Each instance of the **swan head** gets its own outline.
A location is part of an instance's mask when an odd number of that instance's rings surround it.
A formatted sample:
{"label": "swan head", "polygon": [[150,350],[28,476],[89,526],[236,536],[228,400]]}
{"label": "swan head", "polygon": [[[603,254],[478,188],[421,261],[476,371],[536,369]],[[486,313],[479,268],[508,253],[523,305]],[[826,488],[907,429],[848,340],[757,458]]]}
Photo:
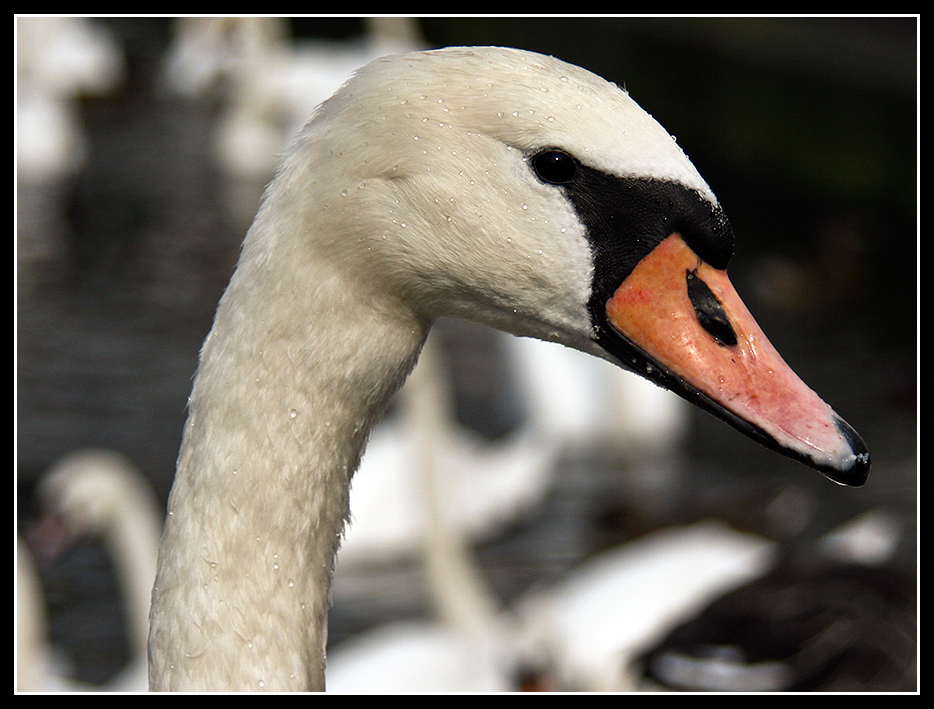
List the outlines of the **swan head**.
{"label": "swan head", "polygon": [[513,333],[555,341],[613,361],[685,397],[761,443],[818,469],[836,482],[860,486],[868,476],[869,454],[856,432],[797,377],[769,343],[731,285],[725,270],[733,253],[734,233],[715,195],[673,138],[620,87],[580,68],[547,56],[507,48],[449,48],[382,58],[363,68],[317,110],[288,152],[256,223],[275,205],[295,223],[244,243],[260,262],[282,258],[293,265],[307,258],[334,263],[355,283],[353,297],[365,299],[377,288],[426,322],[442,315],[467,317]]}
{"label": "swan head", "polygon": [[42,560],[55,559],[79,537],[100,535],[113,527],[127,501],[142,499],[148,500],[149,495],[144,478],[127,458],[116,452],[104,449],[80,449],[67,454],[58,460],[43,478],[37,492],[42,508],[42,518],[28,533],[30,545]]}

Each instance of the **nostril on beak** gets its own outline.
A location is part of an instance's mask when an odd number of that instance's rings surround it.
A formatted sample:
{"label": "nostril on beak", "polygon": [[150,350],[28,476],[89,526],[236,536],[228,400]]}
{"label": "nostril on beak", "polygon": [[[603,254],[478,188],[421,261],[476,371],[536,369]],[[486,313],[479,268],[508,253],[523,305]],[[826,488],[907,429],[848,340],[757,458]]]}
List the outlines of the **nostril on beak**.
{"label": "nostril on beak", "polygon": [[700,325],[721,345],[726,346],[733,346],[737,344],[736,334],[720,302],[704,281],[693,270],[686,271],[687,292]]}

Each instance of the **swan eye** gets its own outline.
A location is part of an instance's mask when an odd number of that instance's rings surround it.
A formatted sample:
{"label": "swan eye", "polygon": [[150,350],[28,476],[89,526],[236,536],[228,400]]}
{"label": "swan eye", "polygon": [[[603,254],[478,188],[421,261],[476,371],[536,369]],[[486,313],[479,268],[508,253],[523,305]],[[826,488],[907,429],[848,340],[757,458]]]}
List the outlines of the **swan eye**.
{"label": "swan eye", "polygon": [[542,181],[554,184],[565,184],[572,181],[575,177],[577,172],[577,164],[575,159],[565,152],[558,150],[545,150],[532,156],[531,161],[533,168],[538,176]]}

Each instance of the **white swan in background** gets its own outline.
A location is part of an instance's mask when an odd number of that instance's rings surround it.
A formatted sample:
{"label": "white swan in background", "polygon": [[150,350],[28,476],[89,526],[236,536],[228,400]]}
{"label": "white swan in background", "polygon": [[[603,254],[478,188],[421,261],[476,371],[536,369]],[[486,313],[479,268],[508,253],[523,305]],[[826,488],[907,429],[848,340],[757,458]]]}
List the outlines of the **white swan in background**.
{"label": "white swan in background", "polygon": [[572,454],[591,453],[595,450],[620,458],[637,458],[676,449],[687,432],[688,416],[686,402],[670,392],[607,362],[561,346],[535,339],[503,336],[509,361],[533,426],[539,429],[539,434]]}
{"label": "white swan in background", "polygon": [[605,361],[553,343],[529,338],[519,338],[503,334],[504,347],[511,370],[518,386],[519,402],[527,416],[526,435],[556,449],[556,454],[566,457],[597,456],[618,465],[619,486],[637,506],[648,510],[664,504],[681,483],[684,466],[682,447],[689,429],[688,403],[671,392]]}
{"label": "white swan in background", "polygon": [[162,520],[154,494],[145,478],[125,456],[107,449],[82,449],[62,456],[42,479],[38,490],[43,512],[42,520],[29,534],[30,543],[41,557],[53,559],[81,536],[99,536],[112,557],[125,605],[129,634],[130,664],[104,686],[92,685],[79,686],[86,691],[142,691],[146,689],[146,649],[148,633],[148,619]]}
{"label": "white swan in background", "polygon": [[553,586],[526,594],[515,610],[522,621],[523,643],[549,666],[557,686],[566,691],[637,691],[640,682],[629,665],[639,653],[663,636],[675,623],[691,615],[716,596],[765,573],[777,554],[776,544],[756,535],[736,532],[723,524],[709,520],[683,526],[666,527],[592,557]]}
{"label": "white swan in background", "polygon": [[16,18],[16,85],[17,107],[16,142],[17,175],[20,180],[41,183],[74,174],[84,163],[88,149],[87,140],[76,108],[77,100],[83,96],[107,95],[123,81],[125,68],[122,50],[107,28],[93,20],[77,17],[40,16]]}
{"label": "white swan in background", "polygon": [[[886,510],[871,510],[832,530],[812,545],[787,546],[755,534],[740,532],[714,519],[660,529],[591,557],[553,585],[527,593],[514,608],[529,656],[536,652],[553,674],[554,685],[565,691],[658,691],[660,676],[670,680],[669,687],[695,691],[791,691],[791,663],[748,661],[738,642],[746,639],[759,652],[789,653],[791,647],[801,647],[803,659],[820,644],[840,650],[841,631],[860,608],[855,601],[857,594],[876,594],[875,607],[879,608],[879,582],[868,575],[875,566],[880,576],[892,572],[894,585],[903,577],[884,568],[901,537],[902,525]],[[894,612],[889,616],[867,614],[862,620],[862,637],[881,636],[879,644],[902,650],[905,642],[891,637]],[[854,599],[838,598],[838,609],[814,592],[807,585],[819,586],[824,579],[829,589],[848,588]],[[783,616],[789,620],[771,643],[762,639],[770,623],[781,628]],[[811,652],[808,662],[819,666],[837,655]],[[654,680],[646,681],[645,654],[652,658]],[[786,560],[791,549],[806,562],[796,566]],[[712,604],[720,604],[718,616],[706,619]],[[738,643],[729,648],[724,639]],[[801,646],[788,644],[793,637]],[[843,619],[834,633],[832,626]]]}
{"label": "white swan in background", "polygon": [[[401,400],[392,425],[378,424],[353,480],[350,495],[351,520],[340,549],[333,583],[335,603],[339,603],[348,567],[391,562],[403,555],[421,560],[435,617],[387,623],[349,638],[328,652],[327,685],[330,692],[502,692],[518,690],[524,669],[546,668],[545,682],[579,690],[589,675],[566,660],[582,650],[562,621],[574,626],[575,613],[555,613],[560,595],[564,604],[574,603],[579,593],[582,608],[593,602],[593,583],[615,583],[614,592],[594,607],[601,622],[591,619],[581,627],[602,627],[606,638],[616,629],[614,651],[630,656],[657,633],[719,591],[762,570],[760,564],[748,570],[740,566],[761,543],[750,535],[730,535],[720,527],[700,525],[679,535],[678,541],[693,535],[694,544],[656,543],[651,550],[618,552],[620,563],[592,562],[611,569],[608,576],[550,591],[548,609],[537,594],[521,603],[516,615],[506,611],[492,593],[470,553],[469,545],[537,501],[549,482],[558,454],[586,445],[569,432],[589,437],[589,445],[623,445],[598,427],[611,427],[628,439],[634,456],[673,445],[664,416],[604,421],[601,394],[614,403],[621,392],[608,392],[587,377],[613,382],[586,364],[595,358],[559,360],[563,347],[515,337],[517,349],[526,343],[543,344],[544,366],[529,356],[540,351],[533,346],[514,352],[514,365],[530,389],[520,388],[533,417],[520,450],[510,451],[511,443],[496,445],[469,442],[456,422],[438,342],[430,334],[416,366],[399,395]],[[573,390],[595,408],[560,421],[561,396],[565,406],[583,408],[573,400]],[[552,392],[534,380],[533,372],[562,377]],[[618,603],[630,593],[642,600],[620,614]],[[641,440],[634,429],[660,436],[662,440]],[[611,686],[590,681],[586,686],[607,689]],[[607,649],[588,647],[591,656]],[[595,424],[590,432],[583,419]],[[482,463],[484,452],[492,464]]]}
{"label": "white swan in background", "polygon": [[[560,447],[533,426],[522,426],[497,441],[487,441],[457,422],[453,402],[437,408],[437,420],[405,413],[413,406],[401,406],[399,413],[380,422],[373,431],[350,490],[350,518],[338,557],[338,571],[415,558],[432,536],[431,518],[424,512],[425,474],[418,464],[426,435],[435,435],[433,477],[441,498],[435,502],[449,527],[465,539],[476,542],[489,539],[540,505],[550,486]],[[438,360],[444,356],[430,335],[418,363],[399,395],[403,402],[419,397],[417,392],[409,389],[447,389],[450,375]],[[431,358],[425,356],[426,350],[432,350]]]}
{"label": "white swan in background", "polygon": [[291,146],[246,238],[237,267],[201,352],[162,541],[150,619],[150,687],[155,690],[298,690],[323,689],[328,596],[332,568],[348,509],[348,488],[371,428],[414,365],[431,324],[439,316],[465,317],[516,334],[552,340],[623,364],[678,392],[761,442],[808,464],[841,483],[861,485],[869,471],[868,454],[857,434],[795,376],[765,339],[731,287],[724,270],[732,251],[733,235],[712,192],[671,137],[622,90],[589,72],[546,56],[504,48],[451,48],[389,57],[370,63],[321,106]]}
{"label": "white swan in background", "polygon": [[[506,439],[488,442],[465,428],[459,428],[443,454],[447,463],[442,476],[447,493],[444,508],[462,534],[477,542],[488,540],[538,507],[550,488],[559,449],[547,441],[519,430]],[[413,501],[420,498],[419,484],[411,464],[415,444],[404,422],[394,418],[375,428],[350,490],[351,521],[344,535],[338,561],[341,568],[357,567],[373,563],[384,564],[413,556],[421,546],[428,531],[425,519],[412,512]]]}
{"label": "white swan in background", "polygon": [[[437,469],[438,484],[445,488],[442,510],[453,531],[474,542],[488,540],[538,507],[551,487],[556,467],[562,457],[598,452],[626,461],[630,493],[654,494],[674,488],[679,471],[680,446],[687,429],[686,403],[670,392],[609,363],[559,345],[501,334],[507,365],[523,415],[520,424],[503,438],[488,442],[457,422],[452,406],[440,412],[444,419],[444,444],[438,454],[444,459]],[[425,544],[429,530],[427,517],[411,511],[423,494],[423,480],[411,462],[417,457],[419,431],[414,420],[392,415],[375,426],[349,492],[351,517],[338,555],[338,570],[386,564],[402,558],[412,558]],[[403,389],[403,395],[417,377],[411,376]],[[423,353],[415,372],[422,368]]]}
{"label": "white swan in background", "polygon": [[341,41],[297,40],[292,37],[287,19],[274,17],[189,17],[176,20],[173,43],[167,55],[163,75],[166,86],[180,95],[194,96],[208,92],[220,92],[223,104],[215,138],[215,154],[219,164],[230,176],[238,179],[266,181],[272,176],[279,156],[316,107],[333,93],[355,70],[380,56],[424,48],[416,19],[404,17],[364,17],[365,35],[358,39]]}
{"label": "white swan in background", "polygon": [[16,620],[14,629],[16,637],[16,692],[81,692],[102,691],[102,688],[74,679],[68,659],[60,656],[49,642],[49,623],[43,586],[33,551],[25,540],[18,538],[16,556]]}
{"label": "white swan in background", "polygon": [[[475,542],[488,540],[538,507],[552,486],[554,471],[562,458],[596,453],[622,462],[629,494],[648,506],[677,486],[681,471],[681,445],[688,429],[687,403],[672,393],[610,363],[557,344],[495,332],[500,337],[508,371],[522,415],[519,426],[500,439],[488,442],[457,422],[452,407],[442,412],[448,426],[437,478],[448,492],[442,508],[454,530]],[[418,444],[414,423],[393,415],[380,422],[373,431],[350,490],[351,521],[345,532],[338,559],[338,570],[411,558],[424,544],[428,528],[425,516],[411,513],[414,502],[422,496],[422,480],[411,464]]]}
{"label": "white swan in background", "polygon": [[817,692],[915,691],[917,684],[917,607],[916,582],[894,558],[906,525],[895,513],[881,508],[862,513],[813,542],[782,549],[763,574],[756,574],[743,583],[731,585],[664,629],[664,633],[640,649],[638,657],[627,656],[627,671],[641,679],[640,686],[648,690],[758,692]]}
{"label": "white swan in background", "polygon": [[[452,403],[436,340],[428,337],[417,366],[402,391],[399,414],[407,443],[408,514],[420,528],[412,552],[417,552],[425,573],[433,618],[391,622],[348,639],[329,654],[327,672],[328,689],[337,692],[503,692],[515,688],[515,656],[507,640],[508,624],[469,550],[470,536],[456,512],[457,503],[464,500],[449,467],[457,461],[451,455],[451,442],[460,435],[453,421]],[[345,548],[341,549],[334,585],[339,588]],[[353,489],[350,502],[352,513],[357,514]],[[382,520],[378,509],[366,510]]]}
{"label": "white swan in background", "polygon": [[18,536],[16,556],[16,685],[15,689],[19,692],[43,691],[49,671],[47,648],[47,620],[42,587],[32,555],[26,543]]}

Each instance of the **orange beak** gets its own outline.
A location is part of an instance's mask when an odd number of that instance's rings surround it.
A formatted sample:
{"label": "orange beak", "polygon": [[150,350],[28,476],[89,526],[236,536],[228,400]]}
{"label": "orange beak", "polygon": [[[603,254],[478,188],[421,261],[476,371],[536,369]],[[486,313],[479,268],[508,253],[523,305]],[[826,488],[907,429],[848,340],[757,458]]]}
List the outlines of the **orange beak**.
{"label": "orange beak", "polygon": [[718,270],[701,260],[677,233],[671,234],[642,259],[606,303],[606,321],[627,350],[644,362],[642,373],[711,412],[761,443],[817,469],[838,483],[856,486],[863,484],[868,476],[869,455],[859,435],[799,379],[771,345],[735,291],[724,270]]}

